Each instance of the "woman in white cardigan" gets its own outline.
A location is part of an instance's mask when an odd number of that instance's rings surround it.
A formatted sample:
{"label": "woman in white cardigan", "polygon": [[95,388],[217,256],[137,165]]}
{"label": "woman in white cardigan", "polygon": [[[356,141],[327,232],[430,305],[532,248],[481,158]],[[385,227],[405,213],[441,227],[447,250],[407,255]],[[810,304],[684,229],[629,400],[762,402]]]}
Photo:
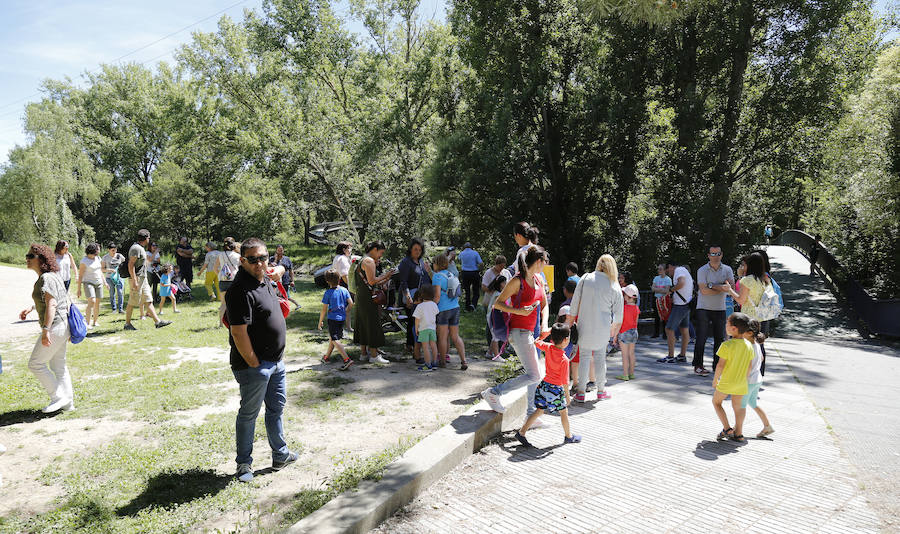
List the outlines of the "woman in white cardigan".
{"label": "woman in white cardigan", "polygon": [[606,363],[605,350],[610,338],[617,335],[622,324],[624,301],[618,281],[618,271],[614,258],[606,253],[598,261],[594,272],[586,274],[578,283],[573,296],[567,321],[569,325],[576,323],[578,328],[579,374],[575,401],[584,402],[590,362],[593,357],[597,386],[597,400],[604,400],[610,397],[605,391],[606,379]]}

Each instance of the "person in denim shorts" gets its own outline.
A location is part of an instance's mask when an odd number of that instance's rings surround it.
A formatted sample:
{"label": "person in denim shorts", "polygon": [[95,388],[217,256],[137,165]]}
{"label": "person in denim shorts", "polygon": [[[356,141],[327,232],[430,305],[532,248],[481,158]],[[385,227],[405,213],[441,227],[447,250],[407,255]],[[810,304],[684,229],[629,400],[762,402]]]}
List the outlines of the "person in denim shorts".
{"label": "person in denim shorts", "polygon": [[451,275],[448,270],[449,264],[449,257],[445,254],[440,254],[434,259],[433,266],[434,274],[432,278],[433,285],[440,287],[440,299],[438,303],[439,312],[436,319],[438,342],[438,365],[444,368],[449,361],[449,343],[451,339],[458,352],[461,364],[460,369],[465,371],[468,367],[466,359],[464,342],[459,335],[459,323],[460,311],[458,294],[455,298],[449,298],[448,294],[449,282]]}
{"label": "person in denim shorts", "polygon": [[[672,309],[665,328],[668,345],[668,357],[657,359],[657,363],[686,363],[686,352],[690,337],[689,327],[690,323],[690,303],[693,297],[693,279],[687,267],[674,264],[673,259],[666,262],[667,273],[672,279],[674,285],[669,287],[669,292],[672,296]],[[681,330],[681,349],[678,357],[674,357],[675,341],[675,329]]]}

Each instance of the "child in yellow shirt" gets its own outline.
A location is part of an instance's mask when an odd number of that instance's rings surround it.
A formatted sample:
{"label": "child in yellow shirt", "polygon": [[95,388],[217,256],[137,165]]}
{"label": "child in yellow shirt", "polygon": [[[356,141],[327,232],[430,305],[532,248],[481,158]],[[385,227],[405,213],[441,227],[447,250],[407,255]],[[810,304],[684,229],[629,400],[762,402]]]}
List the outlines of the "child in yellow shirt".
{"label": "child in yellow shirt", "polygon": [[[725,331],[732,339],[723,343],[718,350],[719,361],[715,371],[713,386],[715,390],[712,402],[724,429],[717,436],[718,440],[731,439],[737,442],[745,442],[742,431],[746,410],[742,405],[742,397],[748,393],[748,384],[747,377],[754,354],[753,346],[750,340],[754,335],[751,325],[751,318],[740,312],[729,315]],[[727,415],[722,405],[727,395],[730,395],[735,418],[735,428],[730,427]]]}

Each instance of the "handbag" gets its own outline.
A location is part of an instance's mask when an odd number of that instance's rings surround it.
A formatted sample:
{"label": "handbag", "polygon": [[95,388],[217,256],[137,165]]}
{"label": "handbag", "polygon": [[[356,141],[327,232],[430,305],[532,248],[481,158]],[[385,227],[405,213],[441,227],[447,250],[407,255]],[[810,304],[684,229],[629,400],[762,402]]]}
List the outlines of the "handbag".
{"label": "handbag", "polygon": [[664,322],[668,320],[670,314],[672,309],[672,299],[671,295],[666,295],[662,297],[656,298],[656,305],[660,320]]}
{"label": "handbag", "polygon": [[[385,291],[379,287],[370,285],[365,279],[363,274],[358,274],[362,280],[364,285],[370,289],[372,301],[377,307],[384,307],[387,303],[387,295]],[[357,266],[356,270],[357,274],[362,265],[362,261],[360,261]]]}
{"label": "handbag", "polygon": [[[80,311],[77,306],[73,304],[67,293],[67,298],[69,306],[67,317],[70,333],[70,343],[77,344],[81,342],[86,338],[87,332],[87,324],[82,313]],[[62,279],[60,277],[60,285],[63,287]]]}

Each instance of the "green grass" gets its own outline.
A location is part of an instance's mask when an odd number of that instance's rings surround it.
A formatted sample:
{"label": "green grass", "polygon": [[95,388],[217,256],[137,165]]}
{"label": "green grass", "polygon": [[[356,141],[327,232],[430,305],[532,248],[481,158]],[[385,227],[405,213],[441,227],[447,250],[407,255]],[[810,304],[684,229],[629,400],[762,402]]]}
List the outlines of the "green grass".
{"label": "green grass", "polygon": [[25,268],[25,259],[24,257],[28,250],[29,246],[28,244],[22,244],[6,243],[0,242],[0,264],[17,267]]}
{"label": "green grass", "polygon": [[344,492],[355,488],[364,480],[380,480],[386,467],[419,440],[414,440],[401,438],[398,444],[366,458],[360,458],[352,456],[339,460],[338,464],[342,466],[339,472],[325,483],[322,488],[311,488],[305,489],[295,495],[288,509],[282,516],[282,524],[286,525],[293,524],[322,507],[330,500]]}
{"label": "green grass", "polygon": [[[227,358],[227,332],[217,326],[216,304],[209,303],[203,286],[195,283],[195,301],[179,304],[180,314],[175,315],[167,305],[164,318],[175,320],[171,326],[156,330],[150,320],[134,321],[138,332],[122,332],[123,315],[109,313],[108,300],[101,304],[100,326],[81,344],[68,346],[67,360],[76,392],[77,410],[56,415],[58,423],[76,419],[120,421],[137,430],[112,435],[98,448],[56,458],[41,472],[39,482],[63,488],[63,496],[46,512],[33,517],[14,512],[0,519],[0,532],[186,532],[228,511],[248,511],[249,523],[231,528],[281,531],[342,492],[354,488],[361,480],[376,479],[388,464],[414,443],[407,438],[373,456],[349,455],[336,459],[336,471],[319,487],[302,489],[286,504],[260,511],[254,490],[269,482],[265,478],[243,485],[213,468],[229,462],[234,454],[234,413],[216,411],[198,419],[198,408],[219,407],[237,396]],[[304,370],[291,373],[286,423],[333,420],[336,413],[350,422],[361,417],[361,396],[350,392],[353,376],[332,370]],[[32,340],[0,344],[6,370],[0,377],[0,425],[13,436],[38,419],[47,395],[26,367]],[[287,357],[317,357],[326,347],[327,334],[316,330],[322,290],[307,280],[298,280],[294,297],[304,306],[289,316]],[[462,314],[461,331],[471,355],[484,352],[482,314]],[[221,360],[209,362],[171,359],[180,348],[221,348]],[[388,334],[388,351],[398,355],[405,341],[405,333]],[[311,446],[298,440],[303,436],[288,436],[291,449],[302,450]],[[257,439],[264,439],[264,424],[257,423]],[[77,429],[90,431],[93,423],[79,424]],[[350,354],[359,354],[358,348],[350,346]],[[54,434],[65,439],[65,431]]]}

